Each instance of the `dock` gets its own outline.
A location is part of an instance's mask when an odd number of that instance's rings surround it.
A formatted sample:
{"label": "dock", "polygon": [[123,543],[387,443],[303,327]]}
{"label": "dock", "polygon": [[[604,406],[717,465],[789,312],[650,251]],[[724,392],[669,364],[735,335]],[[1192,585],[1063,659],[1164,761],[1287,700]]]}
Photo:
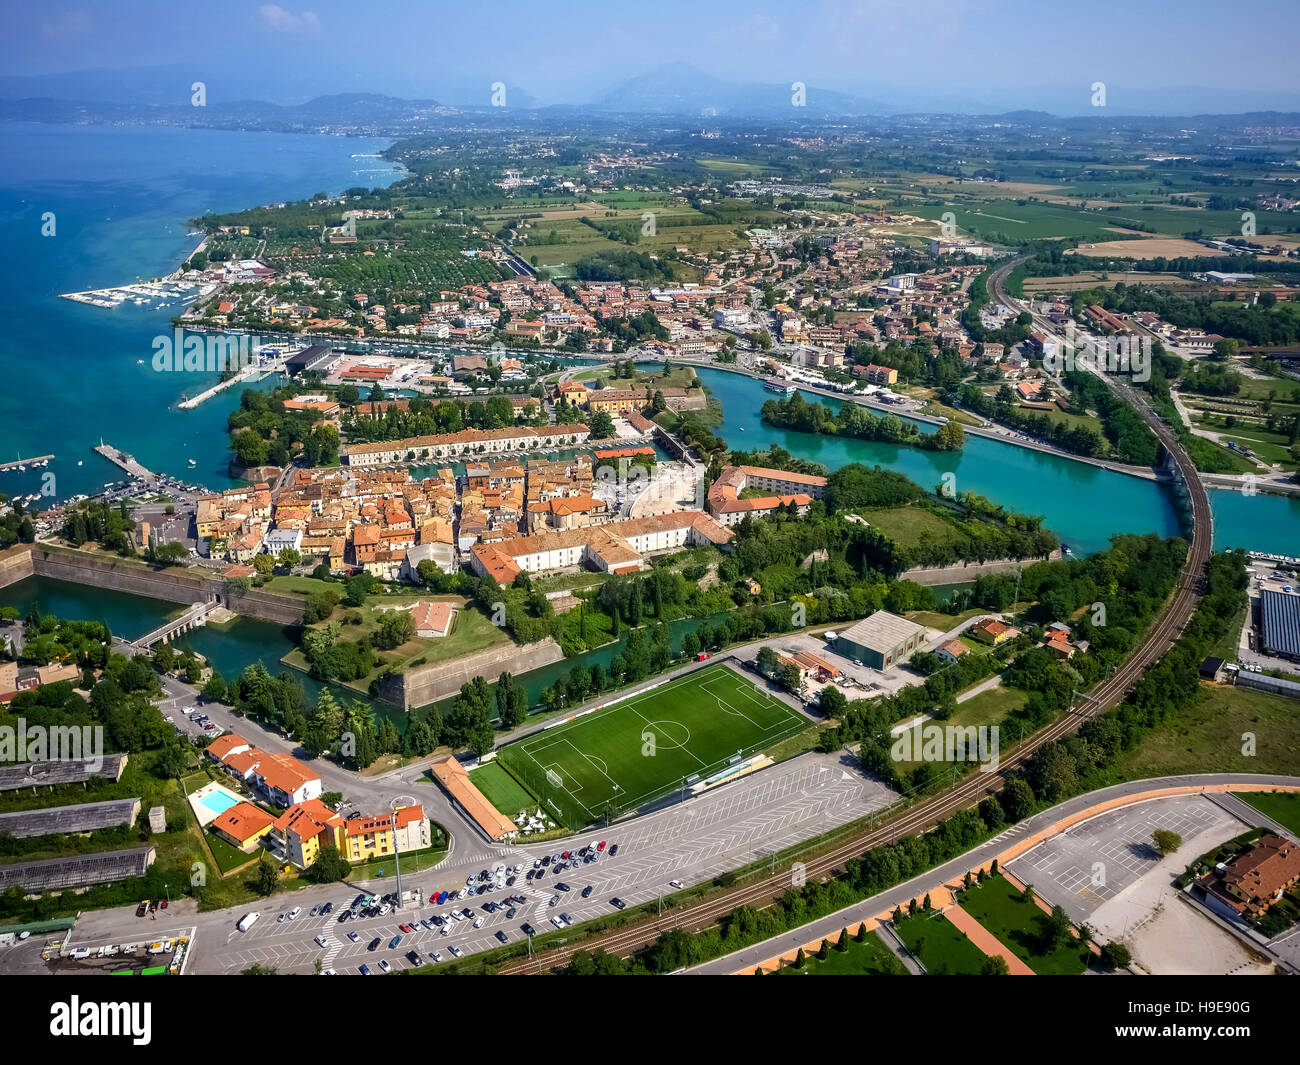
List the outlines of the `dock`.
{"label": "dock", "polygon": [[272,364],[252,363],[243,368],[230,378],[219,382],[193,397],[184,399],[178,403],[179,409],[193,409],[208,399],[233,386],[253,380],[255,384],[276,373],[283,372],[283,360],[278,360]]}
{"label": "dock", "polygon": [[94,451],[109,461],[118,466],[134,478],[149,479],[153,477],[153,473],[136,461],[133,456],[101,441],[100,445],[94,446]]}
{"label": "dock", "polygon": [[30,467],[45,463],[56,457],[52,454],[26,458],[22,458],[12,461],[0,463],[0,472],[17,469],[21,467]]}

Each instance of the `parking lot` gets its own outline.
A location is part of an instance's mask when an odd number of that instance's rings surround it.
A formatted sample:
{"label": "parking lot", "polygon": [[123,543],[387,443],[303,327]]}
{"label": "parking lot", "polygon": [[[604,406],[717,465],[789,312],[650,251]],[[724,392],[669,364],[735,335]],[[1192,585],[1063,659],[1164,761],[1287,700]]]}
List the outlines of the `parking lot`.
{"label": "parking lot", "polygon": [[[295,972],[311,972],[316,961],[342,975],[358,973],[362,964],[377,973],[382,960],[395,970],[414,966],[406,952],[416,950],[423,964],[454,958],[453,946],[465,955],[500,946],[499,932],[512,944],[526,940],[525,923],[541,934],[558,931],[552,919],[568,912],[576,924],[616,912],[615,898],[632,907],[676,891],[674,884],[693,884],[785,848],[893,801],[893,793],[852,771],[832,754],[797,759],[752,778],[745,786],[724,788],[687,803],[549,849],[500,847],[496,861],[457,867],[454,856],[437,869],[403,877],[403,891],[420,888],[421,902],[338,923],[339,912],[352,906],[362,885],[314,889],[298,918],[276,921],[290,900],[281,900],[276,908],[263,903],[205,918],[196,954],[195,971],[233,973],[257,964]],[[555,873],[553,854],[601,842],[608,844],[599,858]],[[470,877],[487,888],[482,894],[433,903],[434,890],[459,894]],[[497,863],[521,866],[513,885],[490,878]],[[234,927],[240,915],[253,909],[262,914],[244,934]],[[364,887],[380,899],[396,886],[388,879]],[[540,879],[528,877],[535,861],[551,858]],[[310,916],[311,906],[331,902],[331,912]],[[474,913],[457,921],[450,913],[468,908]],[[411,932],[401,932],[400,924],[415,924]]]}
{"label": "parking lot", "polygon": [[[1074,921],[1087,920],[1104,902],[1115,898],[1161,862],[1151,838],[1156,828],[1174,831],[1186,842],[1210,830],[1235,828],[1234,835],[1247,827],[1205,796],[1190,796],[1155,800],[1104,813],[1042,842],[1008,865],[1008,870],[1026,883],[1031,883],[1044,899],[1062,906]],[[1188,860],[1195,856],[1188,848]]]}

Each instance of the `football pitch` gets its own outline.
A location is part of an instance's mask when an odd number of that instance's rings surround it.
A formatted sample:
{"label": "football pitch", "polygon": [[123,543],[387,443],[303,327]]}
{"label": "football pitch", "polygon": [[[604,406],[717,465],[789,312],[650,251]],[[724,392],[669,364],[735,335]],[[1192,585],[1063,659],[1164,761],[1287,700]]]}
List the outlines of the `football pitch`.
{"label": "football pitch", "polygon": [[725,768],[738,755],[749,756],[798,732],[809,724],[803,716],[721,664],[631,697],[503,748],[497,758],[520,780],[575,828],[602,817],[611,807],[620,814]]}

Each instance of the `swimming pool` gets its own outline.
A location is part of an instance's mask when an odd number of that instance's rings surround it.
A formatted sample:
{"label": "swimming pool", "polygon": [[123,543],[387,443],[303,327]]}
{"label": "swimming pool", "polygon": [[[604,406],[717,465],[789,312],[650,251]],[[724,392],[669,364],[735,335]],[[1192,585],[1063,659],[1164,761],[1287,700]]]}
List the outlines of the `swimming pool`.
{"label": "swimming pool", "polygon": [[199,797],[196,800],[216,817],[238,804],[239,800],[223,791],[215,790]]}

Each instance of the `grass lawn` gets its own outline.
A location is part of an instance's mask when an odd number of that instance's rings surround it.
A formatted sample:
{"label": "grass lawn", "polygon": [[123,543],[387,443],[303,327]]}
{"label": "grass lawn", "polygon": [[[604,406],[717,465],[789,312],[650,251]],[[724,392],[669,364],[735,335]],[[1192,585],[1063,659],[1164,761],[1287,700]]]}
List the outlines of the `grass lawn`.
{"label": "grass lawn", "polygon": [[245,853],[212,832],[205,831],[204,837],[209,848],[220,869],[223,876],[243,865],[257,860],[260,852]]}
{"label": "grass lawn", "polygon": [[[831,948],[824,962],[813,955],[807,956],[806,964],[801,970],[788,965],[779,970],[777,975],[909,975],[909,971],[883,943],[876,932],[871,931],[860,944],[850,937],[847,948],[843,953]],[[833,948],[839,937],[835,937],[831,941]]]}
{"label": "grass lawn", "polygon": [[[1174,774],[1203,773],[1271,773],[1292,774],[1300,761],[1300,714],[1293,699],[1244,688],[1202,686],[1202,695],[1193,706],[1180,712],[1144,736],[1137,746],[1123,755],[1118,764],[1119,779],[1137,779]],[[1249,732],[1255,736],[1254,754],[1243,754],[1243,734]]]}
{"label": "grass lawn", "polygon": [[1049,947],[1045,938],[1048,917],[1033,900],[1028,901],[1001,875],[974,885],[962,894],[960,906],[1039,975],[1078,975],[1086,969],[1092,952],[1074,937],[1061,946]]}
{"label": "grass lawn", "polygon": [[1281,824],[1300,838],[1300,794],[1292,793],[1252,793],[1246,794],[1238,793],[1237,797]]}
{"label": "grass lawn", "polygon": [[966,935],[937,911],[929,913],[920,911],[914,916],[905,918],[895,926],[895,930],[911,952],[916,956],[929,974],[978,975],[986,960],[984,953],[970,941]]}
{"label": "grass lawn", "polygon": [[524,809],[535,810],[540,802],[494,760],[486,763],[470,772],[470,780],[498,811],[513,820]]}
{"label": "grass lawn", "polygon": [[[414,638],[391,650],[375,650],[382,664],[365,677],[338,683],[363,694],[368,693],[370,682],[384,669],[403,670],[421,665],[434,665],[464,658],[477,651],[509,641],[509,636],[488,619],[477,606],[470,605],[461,597],[413,595],[407,596],[381,596],[368,599],[365,607],[361,608],[362,622],[357,625],[343,624],[338,632],[340,641],[356,642],[366,635],[374,648],[381,619],[387,611],[379,608],[385,606],[405,607],[422,600],[440,599],[450,601],[458,607],[450,632],[444,637]],[[282,662],[308,673],[310,667],[302,650],[296,647],[281,657]],[[350,611],[338,606],[331,620],[336,620]],[[323,627],[328,621],[313,627]]]}
{"label": "grass lawn", "polygon": [[964,544],[967,538],[958,529],[931,510],[913,505],[888,509],[864,510],[860,512],[867,522],[904,549],[917,546],[924,537],[936,546]]}
{"label": "grass lawn", "polygon": [[738,752],[752,753],[770,747],[806,728],[808,721],[782,701],[774,699],[726,666],[717,664],[502,748],[498,758],[571,827],[582,827],[613,809],[629,811],[678,787],[693,776],[703,779],[725,767]]}
{"label": "grass lawn", "polygon": [[[438,829],[436,825],[432,828],[435,845],[412,852],[405,851],[400,855],[403,875],[431,869],[447,855],[446,835],[437,836]],[[397,869],[392,855],[353,865],[348,880],[364,880],[384,876],[394,876]],[[438,839],[442,839],[442,845],[437,844]]]}
{"label": "grass lawn", "polygon": [[288,594],[297,594],[305,596],[324,589],[331,589],[341,596],[342,592],[342,585],[338,582],[327,582],[311,577],[284,574],[272,577],[261,586],[264,590]]}

